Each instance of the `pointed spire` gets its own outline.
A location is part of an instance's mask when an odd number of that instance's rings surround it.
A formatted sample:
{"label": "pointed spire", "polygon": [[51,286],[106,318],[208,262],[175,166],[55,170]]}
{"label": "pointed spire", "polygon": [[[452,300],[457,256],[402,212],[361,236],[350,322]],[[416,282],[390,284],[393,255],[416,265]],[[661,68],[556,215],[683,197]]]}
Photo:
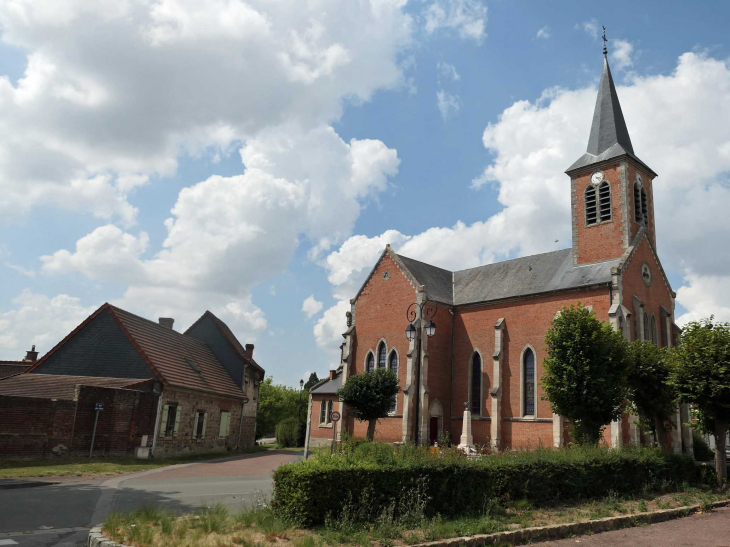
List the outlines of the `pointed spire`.
{"label": "pointed spire", "polygon": [[573,164],[566,172],[569,173],[577,169],[584,167],[623,155],[628,155],[642,163],[635,155],[627,127],[624,118],[608,62],[605,32],[604,26],[603,69],[599,85],[590,134],[586,153]]}
{"label": "pointed spire", "polygon": [[628,131],[623,115],[607,59],[605,55],[603,69],[599,86],[587,151],[591,155],[597,156],[618,143],[624,150],[633,154],[633,149]]}

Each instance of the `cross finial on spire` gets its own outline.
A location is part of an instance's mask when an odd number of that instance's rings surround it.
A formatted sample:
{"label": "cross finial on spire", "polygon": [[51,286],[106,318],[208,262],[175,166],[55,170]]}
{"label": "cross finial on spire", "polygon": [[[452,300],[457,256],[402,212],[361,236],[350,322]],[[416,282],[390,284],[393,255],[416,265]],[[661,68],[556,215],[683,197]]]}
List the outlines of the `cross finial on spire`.
{"label": "cross finial on spire", "polygon": [[604,43],[603,52],[604,56],[608,55],[607,54],[607,43],[608,39],[606,37],[606,27],[604,26],[602,26],[603,30],[603,36],[602,38]]}

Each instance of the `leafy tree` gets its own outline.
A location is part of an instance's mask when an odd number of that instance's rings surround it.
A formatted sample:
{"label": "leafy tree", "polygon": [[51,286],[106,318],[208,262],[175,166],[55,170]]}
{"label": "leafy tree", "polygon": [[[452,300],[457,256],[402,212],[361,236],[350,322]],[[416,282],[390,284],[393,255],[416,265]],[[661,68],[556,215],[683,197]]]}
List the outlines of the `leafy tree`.
{"label": "leafy tree", "polygon": [[259,391],[256,436],[259,438],[275,434],[277,424],[286,418],[293,417],[304,417],[305,412],[299,412],[308,399],[308,392],[304,391],[300,395],[300,390],[280,384],[273,384],[273,377],[268,377],[260,384]]}
{"label": "leafy tree", "polygon": [[317,372],[312,372],[304,385],[304,390],[308,391],[315,385],[320,381],[316,373]]}
{"label": "leafy tree", "polygon": [[626,379],[629,393],[629,398],[636,410],[643,428],[651,432],[664,451],[668,450],[666,434],[671,428],[670,418],[674,413],[678,396],[674,387],[670,382],[670,367],[668,351],[648,341],[636,341],[629,345],[629,365]]}
{"label": "leafy tree", "polygon": [[561,415],[573,422],[573,436],[579,444],[597,444],[604,426],[620,417],[626,396],[625,377],[628,364],[628,349],[623,337],[608,324],[598,320],[593,312],[579,304],[565,309],[554,319],[545,340],[549,354],[543,363],[544,369],[541,385],[554,413]]}
{"label": "leafy tree", "polygon": [[711,426],[716,440],[715,460],[717,477],[720,486],[727,482],[727,466],[725,448],[728,423],[730,422],[730,323],[713,323],[714,317],[710,318],[688,323],[684,328],[673,354],[674,362],[672,373],[672,381],[683,402],[691,403],[698,409],[705,427]]}
{"label": "leafy tree", "polygon": [[372,441],[374,436],[376,421],[380,418],[386,417],[391,409],[393,397],[400,391],[397,375],[393,372],[385,369],[376,369],[375,371],[351,376],[338,392],[339,399],[350,407],[355,418],[359,420],[368,422],[367,439]]}

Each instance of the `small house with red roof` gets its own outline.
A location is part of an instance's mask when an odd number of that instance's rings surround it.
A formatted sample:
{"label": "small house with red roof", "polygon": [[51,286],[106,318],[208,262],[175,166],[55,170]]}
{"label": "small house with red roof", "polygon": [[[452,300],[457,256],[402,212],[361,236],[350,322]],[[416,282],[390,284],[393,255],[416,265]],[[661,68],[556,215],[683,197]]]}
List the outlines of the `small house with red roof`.
{"label": "small house with red roof", "polygon": [[[173,329],[174,319],[161,317],[158,322],[150,321],[106,302],[44,356],[21,374],[0,380],[0,406],[11,407],[16,398],[78,402],[81,386],[143,393],[145,397],[134,399],[131,412],[118,412],[114,404],[102,412],[105,424],[112,429],[129,432],[129,439],[140,437],[155,456],[165,456],[191,453],[239,450],[254,445],[259,386],[265,371],[253,358],[253,344],[241,344],[227,325],[208,310],[184,333]],[[85,401],[81,409],[84,413],[92,403]],[[72,436],[81,435],[71,426]],[[72,438],[67,444],[78,446]],[[0,437],[6,426],[0,425]],[[128,446],[126,450],[131,452],[136,446]],[[135,420],[136,413],[145,418]],[[141,410],[140,405],[153,408]]]}

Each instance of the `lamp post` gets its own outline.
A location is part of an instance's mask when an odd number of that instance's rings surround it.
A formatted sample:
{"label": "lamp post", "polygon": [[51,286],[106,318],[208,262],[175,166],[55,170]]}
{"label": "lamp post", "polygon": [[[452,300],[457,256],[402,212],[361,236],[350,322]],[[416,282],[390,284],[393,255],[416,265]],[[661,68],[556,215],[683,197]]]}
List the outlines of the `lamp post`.
{"label": "lamp post", "polygon": [[413,341],[418,335],[417,350],[417,357],[415,371],[416,378],[415,407],[415,423],[414,440],[416,445],[418,445],[419,437],[420,385],[421,345],[421,336],[419,333],[421,329],[423,319],[428,322],[423,326],[427,336],[430,338],[434,336],[436,329],[436,325],[432,320],[435,315],[438,308],[437,303],[427,300],[422,303],[413,302],[407,309],[406,316],[409,324],[405,331],[408,340]]}
{"label": "lamp post", "polygon": [[298,417],[301,422],[301,400],[302,392],[304,384],[304,380],[300,379],[299,385],[300,385],[299,399],[298,404]]}

